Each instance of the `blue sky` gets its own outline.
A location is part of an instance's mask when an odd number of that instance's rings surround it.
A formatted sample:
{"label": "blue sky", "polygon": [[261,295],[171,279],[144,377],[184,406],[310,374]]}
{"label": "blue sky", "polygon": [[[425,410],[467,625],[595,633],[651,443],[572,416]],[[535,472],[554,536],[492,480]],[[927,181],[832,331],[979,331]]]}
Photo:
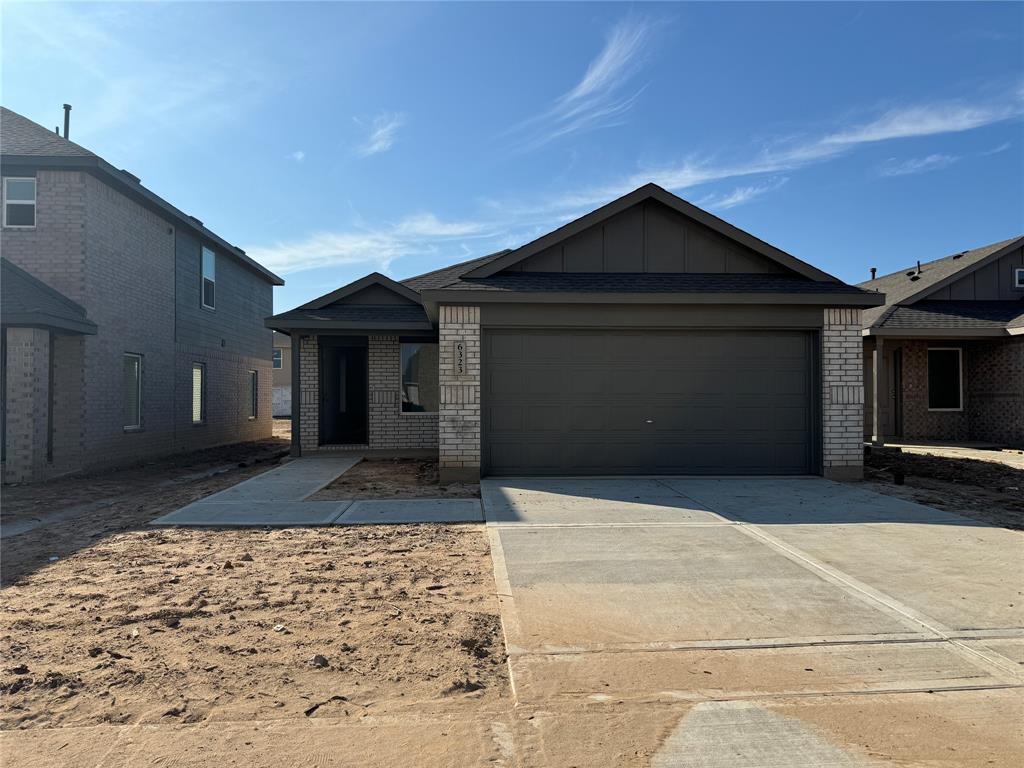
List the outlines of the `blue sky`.
{"label": "blue sky", "polygon": [[377,269],[398,279],[527,241],[650,180],[762,238],[848,281],[864,280],[871,265],[884,272],[1024,232],[1024,8],[1023,4],[556,4],[126,3],[105,5],[5,3],[2,8],[2,103],[49,127],[61,121],[61,103],[73,103],[72,138],[143,179],[143,183],[283,275],[289,284],[274,291],[279,312]]}

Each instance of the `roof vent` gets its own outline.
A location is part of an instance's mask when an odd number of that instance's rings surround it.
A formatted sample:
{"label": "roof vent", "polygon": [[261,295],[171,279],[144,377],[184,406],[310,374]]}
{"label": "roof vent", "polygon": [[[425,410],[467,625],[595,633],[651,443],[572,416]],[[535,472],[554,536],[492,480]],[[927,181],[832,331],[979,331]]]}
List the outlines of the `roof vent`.
{"label": "roof vent", "polygon": [[877,268],[873,267],[870,268],[871,280],[875,280],[876,278]]}
{"label": "roof vent", "polygon": [[955,254],[952,258],[955,259],[959,259],[966,255],[968,251],[966,251],[959,253]]}
{"label": "roof vent", "polygon": [[920,275],[914,274],[910,277],[911,281],[916,281],[920,279]]}
{"label": "roof vent", "polygon": [[188,218],[193,222],[199,226],[201,227],[204,226],[203,222],[199,219],[189,214]]}
{"label": "roof vent", "polygon": [[908,272],[907,271],[906,276],[911,277],[915,276],[916,272],[912,270]]}
{"label": "roof vent", "polygon": [[141,179],[137,176],[131,173],[125,169],[120,169],[120,172],[129,178],[136,183],[141,183]]}

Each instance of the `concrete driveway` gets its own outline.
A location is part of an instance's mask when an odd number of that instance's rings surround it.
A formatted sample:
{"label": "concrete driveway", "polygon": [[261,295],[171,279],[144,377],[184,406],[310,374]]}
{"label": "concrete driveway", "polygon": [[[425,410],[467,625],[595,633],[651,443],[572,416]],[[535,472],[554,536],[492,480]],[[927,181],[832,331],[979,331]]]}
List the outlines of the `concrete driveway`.
{"label": "concrete driveway", "polygon": [[1018,534],[917,504],[816,478],[574,478],[485,480],[482,487],[517,709],[516,748],[527,765],[784,766],[866,766],[886,764],[1012,765],[1024,754],[1024,678],[1024,539]]}

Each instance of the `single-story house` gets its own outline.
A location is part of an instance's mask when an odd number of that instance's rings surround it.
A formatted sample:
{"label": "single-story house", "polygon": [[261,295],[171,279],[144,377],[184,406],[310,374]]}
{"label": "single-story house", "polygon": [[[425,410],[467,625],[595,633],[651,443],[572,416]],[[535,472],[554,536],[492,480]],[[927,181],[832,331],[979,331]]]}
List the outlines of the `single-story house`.
{"label": "single-story house", "polygon": [[862,471],[861,311],[882,304],[881,294],[852,286],[698,208],[651,183],[525,245],[397,282],[376,272],[293,310],[268,318],[267,325],[293,338],[293,452],[302,455],[331,450],[437,455],[443,481],[476,480],[480,475],[693,474],[823,474],[829,477],[859,477]]}
{"label": "single-story house", "polygon": [[867,387],[864,434],[876,444],[901,440],[950,441],[979,441],[1015,446],[1024,446],[1024,235],[914,266],[862,283],[860,287],[885,293],[886,303],[863,312],[864,368]]}

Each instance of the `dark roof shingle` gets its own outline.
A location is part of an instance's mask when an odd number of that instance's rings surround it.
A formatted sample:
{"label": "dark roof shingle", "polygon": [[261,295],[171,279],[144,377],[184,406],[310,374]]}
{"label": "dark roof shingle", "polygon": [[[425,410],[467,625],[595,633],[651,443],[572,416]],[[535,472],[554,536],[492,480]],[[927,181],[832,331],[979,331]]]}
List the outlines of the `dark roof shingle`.
{"label": "dark roof shingle", "polygon": [[96,333],[96,325],[88,319],[84,308],[34,276],[5,259],[0,259],[0,321],[5,325],[50,328],[88,334]]}
{"label": "dark roof shingle", "polygon": [[325,323],[346,323],[354,326],[359,325],[384,328],[400,326],[410,328],[431,327],[425,311],[421,305],[398,306],[394,305],[367,305],[336,303],[320,309],[295,309],[273,316],[270,320],[271,327],[297,328],[306,324],[310,327],[316,327]]}
{"label": "dark roof shingle", "polygon": [[898,306],[882,321],[881,326],[887,329],[967,329],[1004,328],[1024,318],[1024,300],[996,301],[989,300],[967,301],[933,300],[935,301],[920,301],[908,306]]}
{"label": "dark roof shingle", "polygon": [[83,147],[4,107],[0,107],[0,152],[5,155],[49,157],[55,156],[72,157],[96,157],[96,155]]}

